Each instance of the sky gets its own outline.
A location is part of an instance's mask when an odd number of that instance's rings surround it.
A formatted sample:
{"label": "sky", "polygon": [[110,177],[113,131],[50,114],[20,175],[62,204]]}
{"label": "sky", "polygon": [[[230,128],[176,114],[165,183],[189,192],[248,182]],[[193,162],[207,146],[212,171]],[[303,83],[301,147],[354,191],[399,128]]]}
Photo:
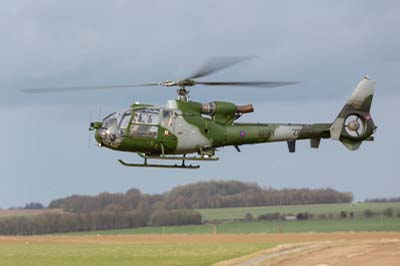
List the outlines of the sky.
{"label": "sky", "polygon": [[[372,197],[400,196],[399,122],[400,82],[400,21],[398,1],[183,1],[135,1],[17,0],[3,3],[0,12],[0,114],[4,123],[0,135],[0,208],[23,205],[28,202],[37,201],[47,204],[50,200],[74,194],[96,194],[103,191],[122,192],[135,187],[146,193],[162,193],[178,185],[214,179],[221,180],[239,180],[277,188],[330,188],[353,192],[356,200]],[[89,121],[99,119],[114,111],[124,109],[136,101],[163,106],[168,99],[175,98],[175,90],[171,88],[140,88],[32,95],[23,94],[20,90],[25,88],[88,85],[126,84],[180,79],[189,76],[209,58],[216,56],[257,56],[254,59],[207,77],[207,80],[271,80],[302,81],[294,86],[270,89],[250,88],[209,88],[198,86],[191,90],[191,99],[202,102],[221,100],[242,104],[253,103],[256,111],[241,118],[240,122],[332,122],[357,84],[367,74],[378,82],[371,112],[378,129],[374,142],[363,143],[359,151],[349,152],[339,141],[323,140],[318,150],[310,149],[308,141],[298,142],[296,154],[288,154],[286,143],[278,143],[243,146],[239,154],[231,147],[218,150],[219,162],[203,162],[198,170],[144,169],[123,167],[116,160],[121,158],[127,161],[141,161],[135,154],[123,153],[96,147],[93,133],[88,132]]]}

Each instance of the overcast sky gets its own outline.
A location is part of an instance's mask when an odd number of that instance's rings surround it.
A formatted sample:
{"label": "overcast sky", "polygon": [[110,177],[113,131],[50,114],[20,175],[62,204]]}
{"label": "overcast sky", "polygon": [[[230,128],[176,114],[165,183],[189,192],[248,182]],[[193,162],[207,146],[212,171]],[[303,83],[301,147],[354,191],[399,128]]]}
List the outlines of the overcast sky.
{"label": "overcast sky", "polygon": [[[122,192],[134,186],[147,193],[158,193],[166,191],[174,186],[209,179],[235,179],[278,188],[327,187],[354,192],[356,199],[361,200],[367,197],[400,196],[399,132],[400,72],[400,21],[398,1],[120,1],[46,1],[42,0],[20,1],[3,2],[0,11],[0,111],[3,123],[0,135],[2,142],[0,152],[0,207],[22,205],[30,201],[40,201],[47,204],[49,200],[73,194],[95,194],[103,191]],[[140,161],[135,154],[120,153],[95,147],[94,137],[87,132],[89,120],[127,107],[136,101],[164,106],[167,100],[175,97],[175,90],[170,88],[120,89],[104,91],[39,95],[26,95],[19,92],[20,88],[81,85],[101,85],[143,82],[157,82],[189,76],[210,56],[254,55],[258,58],[213,75],[207,80],[285,80],[303,81],[299,85],[274,89],[205,88],[197,87],[192,89],[191,98],[203,102],[215,100],[231,101],[240,104],[254,103],[256,112],[240,119],[240,121],[285,122],[331,122],[365,73],[378,82],[371,114],[378,126],[375,142],[364,143],[358,151],[350,152],[341,143],[328,140],[322,142],[319,150],[310,150],[308,141],[299,142],[295,154],[288,154],[286,142],[242,147],[242,154],[229,147],[218,151],[219,162],[204,162],[199,170],[172,170],[125,168],[116,161],[120,158],[130,161]]]}

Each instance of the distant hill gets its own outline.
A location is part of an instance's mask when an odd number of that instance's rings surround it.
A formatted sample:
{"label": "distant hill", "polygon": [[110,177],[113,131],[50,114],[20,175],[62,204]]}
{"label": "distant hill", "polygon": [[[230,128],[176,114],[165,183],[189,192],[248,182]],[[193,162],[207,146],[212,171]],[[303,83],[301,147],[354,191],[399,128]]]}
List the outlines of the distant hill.
{"label": "distant hill", "polygon": [[353,199],[353,194],[349,192],[340,192],[329,188],[323,189],[311,189],[307,188],[297,189],[284,189],[262,188],[254,183],[248,183],[237,181],[209,181],[207,182],[200,182],[176,187],[166,193],[158,195],[150,195],[141,193],[139,189],[131,189],[124,193],[109,193],[105,192],[94,196],[79,195],[75,195],[55,200],[50,202],[49,208],[59,208],[71,212],[83,212],[100,211],[111,207],[115,208],[117,207],[123,210],[152,209],[192,209],[213,208],[236,207],[261,206],[291,205],[306,204],[341,203],[350,203]]}
{"label": "distant hill", "polygon": [[290,205],[307,204],[338,203],[349,203],[353,201],[353,194],[349,192],[340,192],[329,188],[325,189],[311,189],[307,188],[297,189],[284,189],[262,188],[254,183],[245,183],[237,181],[208,181],[176,187],[165,194],[165,203],[167,208],[177,209],[184,208],[214,208],[237,207],[260,206]]}

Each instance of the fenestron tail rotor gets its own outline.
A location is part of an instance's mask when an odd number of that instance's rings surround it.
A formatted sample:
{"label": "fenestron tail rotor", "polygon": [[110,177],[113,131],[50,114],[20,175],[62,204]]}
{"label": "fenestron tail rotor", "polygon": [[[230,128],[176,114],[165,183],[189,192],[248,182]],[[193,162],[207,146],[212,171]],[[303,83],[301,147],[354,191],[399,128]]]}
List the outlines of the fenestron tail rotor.
{"label": "fenestron tail rotor", "polygon": [[60,92],[83,91],[109,89],[144,87],[154,87],[158,86],[171,87],[178,87],[177,91],[179,100],[188,101],[189,90],[187,88],[197,85],[212,86],[227,86],[258,87],[271,88],[296,84],[299,82],[277,81],[198,81],[194,79],[204,77],[232,66],[254,58],[254,57],[247,56],[245,57],[214,57],[207,61],[201,68],[188,78],[176,81],[168,80],[163,82],[157,83],[130,84],[122,85],[112,85],[90,86],[63,87],[53,88],[33,88],[20,90],[23,92],[31,94],[44,93]]}
{"label": "fenestron tail rotor", "polygon": [[345,130],[350,136],[359,138],[363,136],[366,130],[366,128],[365,121],[360,116],[353,114],[354,115],[350,115],[345,119],[344,126]]}

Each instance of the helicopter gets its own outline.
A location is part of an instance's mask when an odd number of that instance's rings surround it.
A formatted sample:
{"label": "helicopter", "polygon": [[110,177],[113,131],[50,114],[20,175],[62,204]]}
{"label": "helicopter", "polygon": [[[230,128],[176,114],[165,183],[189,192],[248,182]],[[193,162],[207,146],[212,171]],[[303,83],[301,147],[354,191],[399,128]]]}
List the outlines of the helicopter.
{"label": "helicopter", "polygon": [[[329,123],[304,124],[292,123],[240,123],[235,121],[246,114],[254,112],[253,104],[243,105],[222,101],[215,101],[204,103],[189,100],[190,88],[197,85],[210,86],[232,86],[265,87],[269,88],[292,85],[299,82],[275,81],[226,81],[220,82],[198,81],[198,79],[247,60],[252,57],[216,57],[211,59],[196,72],[187,78],[176,81],[167,80],[166,82],[126,85],[73,87],[54,89],[50,88],[30,89],[22,90],[26,93],[34,93],[115,88],[148,87],[154,86],[177,87],[177,99],[168,101],[165,107],[160,107],[136,102],[124,110],[111,113],[101,121],[91,122],[89,130],[94,131],[95,138],[99,146],[118,151],[137,153],[144,161],[140,163],[129,163],[122,160],[118,160],[122,165],[130,167],[147,167],[166,168],[199,169],[200,165],[187,164],[186,161],[216,161],[220,160],[215,155],[218,148],[232,146],[240,153],[240,145],[274,142],[286,142],[290,153],[295,153],[297,140],[310,140],[310,147],[318,150],[321,139],[331,139],[340,141],[351,151],[357,150],[363,141],[372,141],[377,128],[372,119],[370,111],[376,83],[367,76],[361,80],[333,122]],[[180,161],[180,163],[162,164],[149,162],[149,160]]]}

